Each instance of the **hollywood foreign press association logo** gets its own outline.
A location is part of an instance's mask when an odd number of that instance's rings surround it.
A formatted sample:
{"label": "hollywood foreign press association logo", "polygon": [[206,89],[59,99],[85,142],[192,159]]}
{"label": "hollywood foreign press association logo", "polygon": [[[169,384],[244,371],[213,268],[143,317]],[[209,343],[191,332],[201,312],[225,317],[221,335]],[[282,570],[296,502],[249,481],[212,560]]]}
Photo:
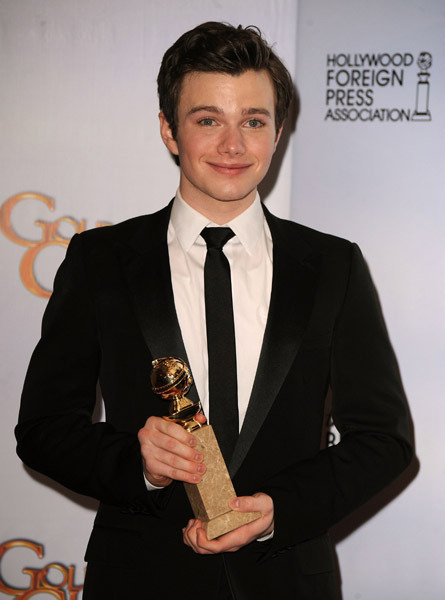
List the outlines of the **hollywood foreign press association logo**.
{"label": "hollywood foreign press association logo", "polygon": [[325,102],[326,108],[324,120],[340,122],[354,121],[369,122],[399,122],[432,121],[430,105],[430,72],[433,62],[432,53],[422,50],[415,60],[415,54],[408,52],[384,53],[331,53],[327,55],[326,88]]}
{"label": "hollywood foreign press association logo", "polygon": [[420,69],[418,75],[418,79],[416,93],[416,105],[414,113],[412,116],[412,121],[431,121],[431,114],[429,108],[429,95],[430,85],[429,80],[430,74],[428,71],[432,65],[432,55],[428,52],[421,52],[418,57],[417,64]]}

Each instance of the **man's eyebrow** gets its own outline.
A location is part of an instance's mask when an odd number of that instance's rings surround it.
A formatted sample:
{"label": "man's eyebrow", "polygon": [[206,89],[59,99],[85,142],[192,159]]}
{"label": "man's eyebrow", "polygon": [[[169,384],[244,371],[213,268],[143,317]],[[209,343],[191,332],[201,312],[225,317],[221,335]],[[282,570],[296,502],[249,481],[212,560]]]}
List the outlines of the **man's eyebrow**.
{"label": "man's eyebrow", "polygon": [[[223,114],[224,112],[221,108],[214,105],[201,105],[199,106],[193,107],[187,112],[187,116],[192,115],[198,112],[202,112],[202,111],[219,114]],[[264,108],[251,107],[251,108],[242,109],[242,114],[247,115],[260,114],[272,119],[270,111]]]}
{"label": "man's eyebrow", "polygon": [[253,107],[251,108],[242,110],[242,114],[248,115],[259,114],[266,116],[272,119],[272,115],[271,115],[270,111],[264,108],[259,108]]}
{"label": "man's eyebrow", "polygon": [[192,107],[187,113],[187,117],[188,115],[192,115],[195,113],[203,111],[220,114],[224,113],[222,109],[216,106],[212,105],[204,105],[200,106]]}

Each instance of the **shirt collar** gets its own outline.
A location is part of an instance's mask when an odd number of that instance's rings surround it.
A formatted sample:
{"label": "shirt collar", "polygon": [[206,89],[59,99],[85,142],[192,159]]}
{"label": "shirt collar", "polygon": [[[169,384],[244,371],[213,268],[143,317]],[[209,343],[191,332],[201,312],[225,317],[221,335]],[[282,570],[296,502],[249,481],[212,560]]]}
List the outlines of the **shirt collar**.
{"label": "shirt collar", "polygon": [[[202,230],[208,226],[218,226],[206,217],[194,209],[183,200],[178,189],[173,203],[170,220],[179,242],[184,251],[188,252],[192,246],[198,239]],[[265,219],[260,200],[259,194],[257,193],[254,201],[246,210],[231,221],[223,225],[230,227],[234,232],[237,239],[243,246],[249,255],[253,254],[256,245],[260,236],[264,230],[264,223]]]}

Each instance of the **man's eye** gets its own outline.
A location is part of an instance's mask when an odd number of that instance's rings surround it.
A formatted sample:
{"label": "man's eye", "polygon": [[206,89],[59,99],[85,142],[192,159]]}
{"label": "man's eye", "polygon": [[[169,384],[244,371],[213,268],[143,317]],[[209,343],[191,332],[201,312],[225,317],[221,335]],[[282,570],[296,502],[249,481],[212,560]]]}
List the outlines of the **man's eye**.
{"label": "man's eye", "polygon": [[201,125],[206,126],[212,126],[214,123],[214,119],[210,118],[204,118],[197,122]]}
{"label": "man's eye", "polygon": [[258,128],[263,126],[264,124],[263,122],[258,119],[249,119],[247,122],[247,126],[250,128]]}

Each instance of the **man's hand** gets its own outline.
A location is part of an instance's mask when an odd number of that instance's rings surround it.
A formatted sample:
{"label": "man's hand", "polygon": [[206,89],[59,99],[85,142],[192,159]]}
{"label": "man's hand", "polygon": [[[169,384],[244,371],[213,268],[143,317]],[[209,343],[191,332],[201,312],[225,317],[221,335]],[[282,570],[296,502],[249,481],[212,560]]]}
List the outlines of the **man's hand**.
{"label": "man's hand", "polygon": [[216,539],[209,541],[203,528],[200,520],[191,519],[183,531],[183,537],[184,543],[192,548],[196,553],[203,554],[214,554],[224,552],[234,552],[246,545],[257,539],[265,536],[272,532],[274,528],[274,507],[272,498],[264,493],[257,493],[252,496],[241,497],[235,498],[230,501],[230,508],[243,512],[250,512],[257,511],[262,513],[261,517],[255,521],[243,526]]}
{"label": "man's hand", "polygon": [[[177,480],[190,483],[197,483],[201,481],[201,476],[206,470],[201,452],[195,450],[196,440],[194,436],[177,424],[158,417],[150,417],[143,428],[139,430],[138,435],[143,461],[144,475],[151,484],[158,487],[168,486],[173,480]],[[206,416],[199,414],[194,418],[202,424],[206,422]]]}

